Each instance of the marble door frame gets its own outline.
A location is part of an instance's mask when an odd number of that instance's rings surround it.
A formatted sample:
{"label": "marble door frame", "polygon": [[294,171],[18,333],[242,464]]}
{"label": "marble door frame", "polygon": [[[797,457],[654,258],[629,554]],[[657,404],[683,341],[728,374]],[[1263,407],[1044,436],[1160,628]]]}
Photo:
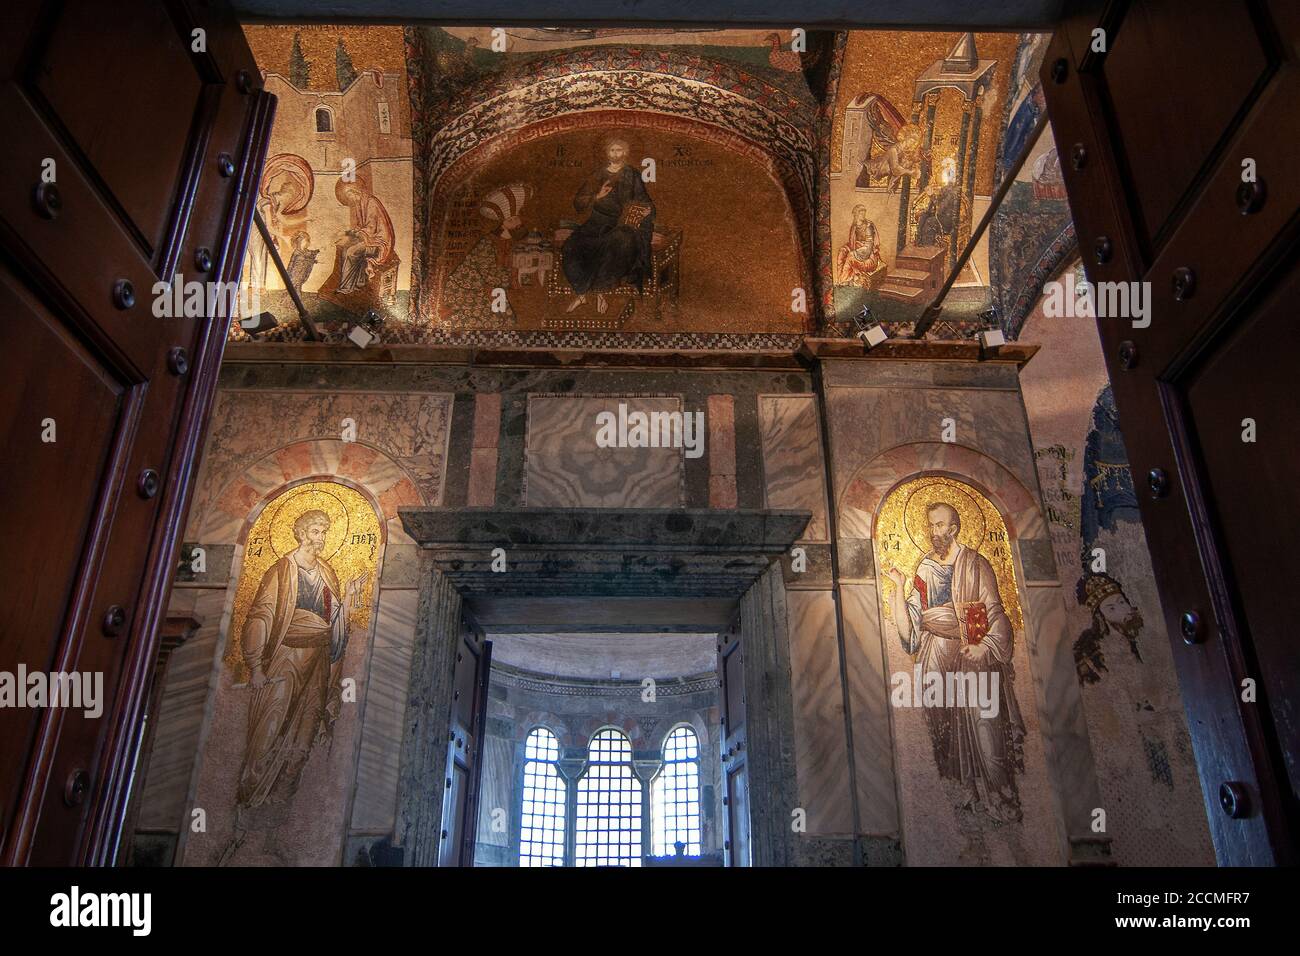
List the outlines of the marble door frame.
{"label": "marble door frame", "polygon": [[[695,612],[707,616],[688,622],[693,631],[705,624],[720,631],[739,615],[744,654],[752,861],[755,866],[793,865],[797,860],[791,813],[797,806],[793,707],[785,588],[777,556],[788,551],[811,517],[808,511],[675,509],[589,509],[403,508],[400,513],[407,533],[422,546],[416,642],[410,673],[398,785],[395,841],[407,866],[436,866],[446,768],[446,739],[456,639],[462,614],[471,612],[490,631],[494,609],[531,601],[527,614],[544,614],[554,601],[571,629],[578,626],[574,614],[606,615],[612,603],[627,621],[657,621],[667,614]],[[492,571],[494,550],[503,550],[509,571]],[[662,627],[623,623],[618,629],[655,631]]]}

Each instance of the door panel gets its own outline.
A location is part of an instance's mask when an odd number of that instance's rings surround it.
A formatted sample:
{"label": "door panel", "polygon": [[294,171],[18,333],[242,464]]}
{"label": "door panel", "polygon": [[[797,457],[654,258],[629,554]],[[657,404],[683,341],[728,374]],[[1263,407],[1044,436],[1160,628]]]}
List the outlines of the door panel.
{"label": "door panel", "polygon": [[[43,104],[46,124],[65,133],[84,167],[94,171],[138,238],[147,258],[163,243],[173,203],[173,194],[158,188],[159,182],[177,184],[205,84],[199,73],[203,60],[192,55],[188,44],[161,3],[141,3],[128,14],[120,5],[74,0],[56,7],[43,49],[34,49],[24,89]],[[99,61],[107,48],[121,67],[106,71],[88,85],[83,64]]]}
{"label": "door panel", "polygon": [[[1177,205],[1220,140],[1249,101],[1272,66],[1246,4],[1225,4],[1216,0],[1188,0],[1179,4],[1177,28],[1171,31],[1162,0],[1130,3],[1118,29],[1113,32],[1108,52],[1099,59],[1099,80],[1103,89],[1117,93],[1106,97],[1117,134],[1116,142],[1129,171],[1130,181],[1143,186],[1133,194],[1143,242],[1149,245],[1162,232]],[[1166,65],[1170,62],[1214,64],[1214,68],[1181,72],[1179,93],[1196,113],[1196,122],[1188,122],[1188,110],[1172,108],[1165,96],[1134,96],[1128,91],[1165,89],[1169,82]]]}
{"label": "door panel", "polygon": [[[0,264],[0,352],[12,366],[0,382],[0,406],[5,413],[4,432],[11,442],[27,448],[29,459],[7,483],[6,500],[14,504],[39,500],[48,489],[58,489],[63,504],[41,521],[29,514],[0,539],[0,567],[30,566],[33,586],[21,599],[0,601],[0,671],[15,675],[20,665],[44,672],[56,669],[54,657],[65,611],[72,600],[74,581],[63,571],[81,562],[93,530],[98,491],[112,454],[125,430],[122,415],[129,389],[67,332],[65,324],[25,289],[19,277]],[[0,766],[19,766],[31,744],[40,711],[35,708],[0,708]],[[9,820],[22,779],[14,774],[0,781],[0,819]],[[6,454],[5,471],[12,465]],[[44,433],[54,441],[40,440]],[[40,541],[33,537],[39,526]]]}
{"label": "door panel", "polygon": [[[25,518],[21,541],[0,546],[6,592],[30,598],[3,612],[0,659],[6,667],[103,674],[103,713],[97,719],[69,707],[6,715],[0,761],[0,863],[106,863],[113,859],[163,612],[229,321],[222,317],[155,317],[151,294],[164,258],[178,254],[190,279],[230,282],[238,278],[275,102],[256,88],[257,69],[233,15],[222,5],[138,0],[127,5],[47,4],[17,0],[0,8],[0,115],[7,137],[0,168],[0,288],[6,368],[0,404],[0,496]],[[209,52],[190,54],[190,30],[204,28]],[[55,418],[57,442],[42,443],[40,421]]]}
{"label": "door panel", "polygon": [[454,666],[453,691],[448,738],[447,775],[438,866],[472,866],[477,828],[477,810],[491,651],[491,642],[486,640],[475,622],[466,614],[462,614],[460,635]]}
{"label": "door panel", "polygon": [[483,639],[482,631],[476,630],[476,640],[482,646],[476,668],[475,691],[475,706],[470,769],[470,775],[467,784],[467,797],[462,826],[461,853],[462,866],[473,866],[478,828],[486,736],[487,711],[492,649],[492,642]]}
{"label": "door panel", "polygon": [[721,750],[724,793],[724,861],[727,866],[751,866],[749,800],[746,737],[746,709],[744,664],[739,619],[723,634],[719,635],[718,667],[722,716]]}
{"label": "door panel", "polygon": [[[1250,637],[1255,659],[1241,662],[1247,673],[1258,673],[1262,686],[1261,700],[1268,708],[1293,799],[1300,794],[1300,657],[1291,602],[1279,599],[1277,576],[1261,574],[1256,561],[1261,549],[1280,545],[1297,531],[1295,490],[1300,489],[1300,452],[1293,437],[1300,417],[1300,399],[1292,389],[1278,395],[1278,384],[1294,374],[1294,356],[1300,353],[1300,329],[1295,320],[1296,303],[1300,301],[1300,268],[1293,266],[1259,308],[1246,308],[1231,321],[1232,335],[1212,351],[1208,366],[1191,377],[1186,393],[1184,424],[1199,450],[1216,528],[1216,554],[1223,562]],[[1253,421],[1256,434],[1254,442],[1242,441],[1246,421]],[[1226,567],[1245,571],[1229,574]]]}
{"label": "door panel", "polygon": [[726,792],[728,801],[727,820],[729,845],[725,853],[726,865],[731,866],[747,867],[752,865],[749,836],[749,811],[748,776],[744,760],[734,762],[728,769]]}
{"label": "door panel", "polygon": [[[1062,166],[1082,254],[1090,282],[1149,282],[1150,324],[1140,328],[1124,317],[1097,320],[1179,677],[1216,853],[1224,865],[1272,864],[1296,859],[1297,654],[1282,614],[1286,605],[1265,584],[1293,565],[1294,490],[1300,471],[1292,425],[1300,412],[1293,386],[1295,271],[1300,193],[1293,171],[1300,135],[1297,17],[1293,11],[1272,19],[1267,4],[1231,5],[1147,0],[1137,3],[1088,4],[1054,37],[1043,64],[1043,85]],[[1097,24],[1109,24],[1110,53],[1087,53],[1086,39]],[[1243,442],[1243,419],[1256,420],[1257,442]],[[1247,679],[1261,688],[1257,703],[1241,699]],[[1253,160],[1257,182],[1243,181],[1243,160]]]}

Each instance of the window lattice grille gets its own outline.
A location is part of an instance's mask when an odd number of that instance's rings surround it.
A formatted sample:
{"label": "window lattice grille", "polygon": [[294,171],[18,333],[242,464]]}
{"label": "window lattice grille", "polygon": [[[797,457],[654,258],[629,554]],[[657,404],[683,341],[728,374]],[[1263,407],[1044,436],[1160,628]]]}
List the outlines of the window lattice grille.
{"label": "window lattice grille", "polygon": [[688,856],[700,856],[701,846],[700,756],[698,738],[693,729],[682,725],[671,732],[664,743],[662,769],[655,779],[652,791],[652,819],[654,826],[653,851],[656,856],[672,856],[676,854],[675,843],[680,841],[685,845],[684,854]]}
{"label": "window lattice grille", "polygon": [[560,755],[558,741],[548,729],[538,728],[530,733],[525,744],[523,799],[520,827],[520,867],[563,866],[565,849],[566,802],[566,783],[559,773],[556,765]]}
{"label": "window lattice grille", "polygon": [[587,769],[578,782],[575,840],[576,866],[641,866],[641,783],[634,773],[631,762],[632,754],[628,738],[616,730],[602,730],[593,737],[589,745]]}

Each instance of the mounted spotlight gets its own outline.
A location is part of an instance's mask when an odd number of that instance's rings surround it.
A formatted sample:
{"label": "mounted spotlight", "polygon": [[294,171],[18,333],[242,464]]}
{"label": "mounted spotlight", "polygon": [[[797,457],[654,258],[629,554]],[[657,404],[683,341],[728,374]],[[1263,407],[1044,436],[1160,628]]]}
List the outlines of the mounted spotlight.
{"label": "mounted spotlight", "polygon": [[365,314],[361,321],[348,330],[346,337],[360,348],[364,348],[377,339],[384,326],[384,318],[376,309],[370,309]]}
{"label": "mounted spotlight", "polygon": [[362,325],[356,325],[350,329],[347,334],[347,338],[360,348],[364,348],[375,340],[376,336]]}
{"label": "mounted spotlight", "polygon": [[978,337],[982,350],[992,350],[1005,344],[1005,337],[1003,333],[1000,329],[989,329],[980,332]]}
{"label": "mounted spotlight", "polygon": [[855,333],[859,333],[871,326],[877,324],[870,307],[864,305],[860,311],[853,318],[853,322]]}
{"label": "mounted spotlight", "polygon": [[875,319],[869,306],[864,306],[853,320],[855,335],[863,344],[865,349],[869,350],[887,340],[888,336],[884,329]]}
{"label": "mounted spotlight", "polygon": [[884,329],[878,323],[856,333],[858,339],[864,344],[864,348],[868,350],[886,341],[888,336]]}

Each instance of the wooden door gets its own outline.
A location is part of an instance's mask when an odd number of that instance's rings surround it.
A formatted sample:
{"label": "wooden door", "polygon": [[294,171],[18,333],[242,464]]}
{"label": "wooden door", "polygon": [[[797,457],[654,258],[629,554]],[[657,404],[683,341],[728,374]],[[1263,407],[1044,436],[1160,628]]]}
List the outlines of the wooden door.
{"label": "wooden door", "polygon": [[485,640],[482,632],[467,614],[462,614],[460,635],[454,664],[453,689],[448,737],[447,771],[438,866],[473,866],[477,823],[483,748],[491,658],[491,642]]}
{"label": "wooden door", "polygon": [[750,838],[750,822],[746,738],[746,715],[745,680],[740,626],[738,619],[720,638],[718,649],[718,670],[720,685],[721,723],[721,758],[723,791],[724,863],[728,866],[751,866]]}
{"label": "wooden door", "polygon": [[6,600],[0,603],[0,671],[103,674],[102,715],[87,715],[84,708],[0,708],[0,862],[7,864],[105,864],[113,859],[176,556],[229,319],[157,317],[153,284],[180,271],[189,281],[237,281],[274,111],[274,98],[258,90],[259,75],[236,20],[220,5],[137,0],[118,4],[8,0],[0,14],[0,183],[0,357],[0,494],[11,521],[0,541],[0,569]]}
{"label": "wooden door", "polygon": [[1125,317],[1097,318],[1174,653],[1216,851],[1221,864],[1252,865],[1295,862],[1300,786],[1300,665],[1291,595],[1300,509],[1300,444],[1295,440],[1300,401],[1294,385],[1300,276],[1297,263],[1300,133],[1300,10],[1292,0],[1227,4],[1211,0],[1138,0],[1081,4],[1057,32],[1044,62],[1042,80],[1084,261],[1090,282],[1150,282],[1149,326]]}

